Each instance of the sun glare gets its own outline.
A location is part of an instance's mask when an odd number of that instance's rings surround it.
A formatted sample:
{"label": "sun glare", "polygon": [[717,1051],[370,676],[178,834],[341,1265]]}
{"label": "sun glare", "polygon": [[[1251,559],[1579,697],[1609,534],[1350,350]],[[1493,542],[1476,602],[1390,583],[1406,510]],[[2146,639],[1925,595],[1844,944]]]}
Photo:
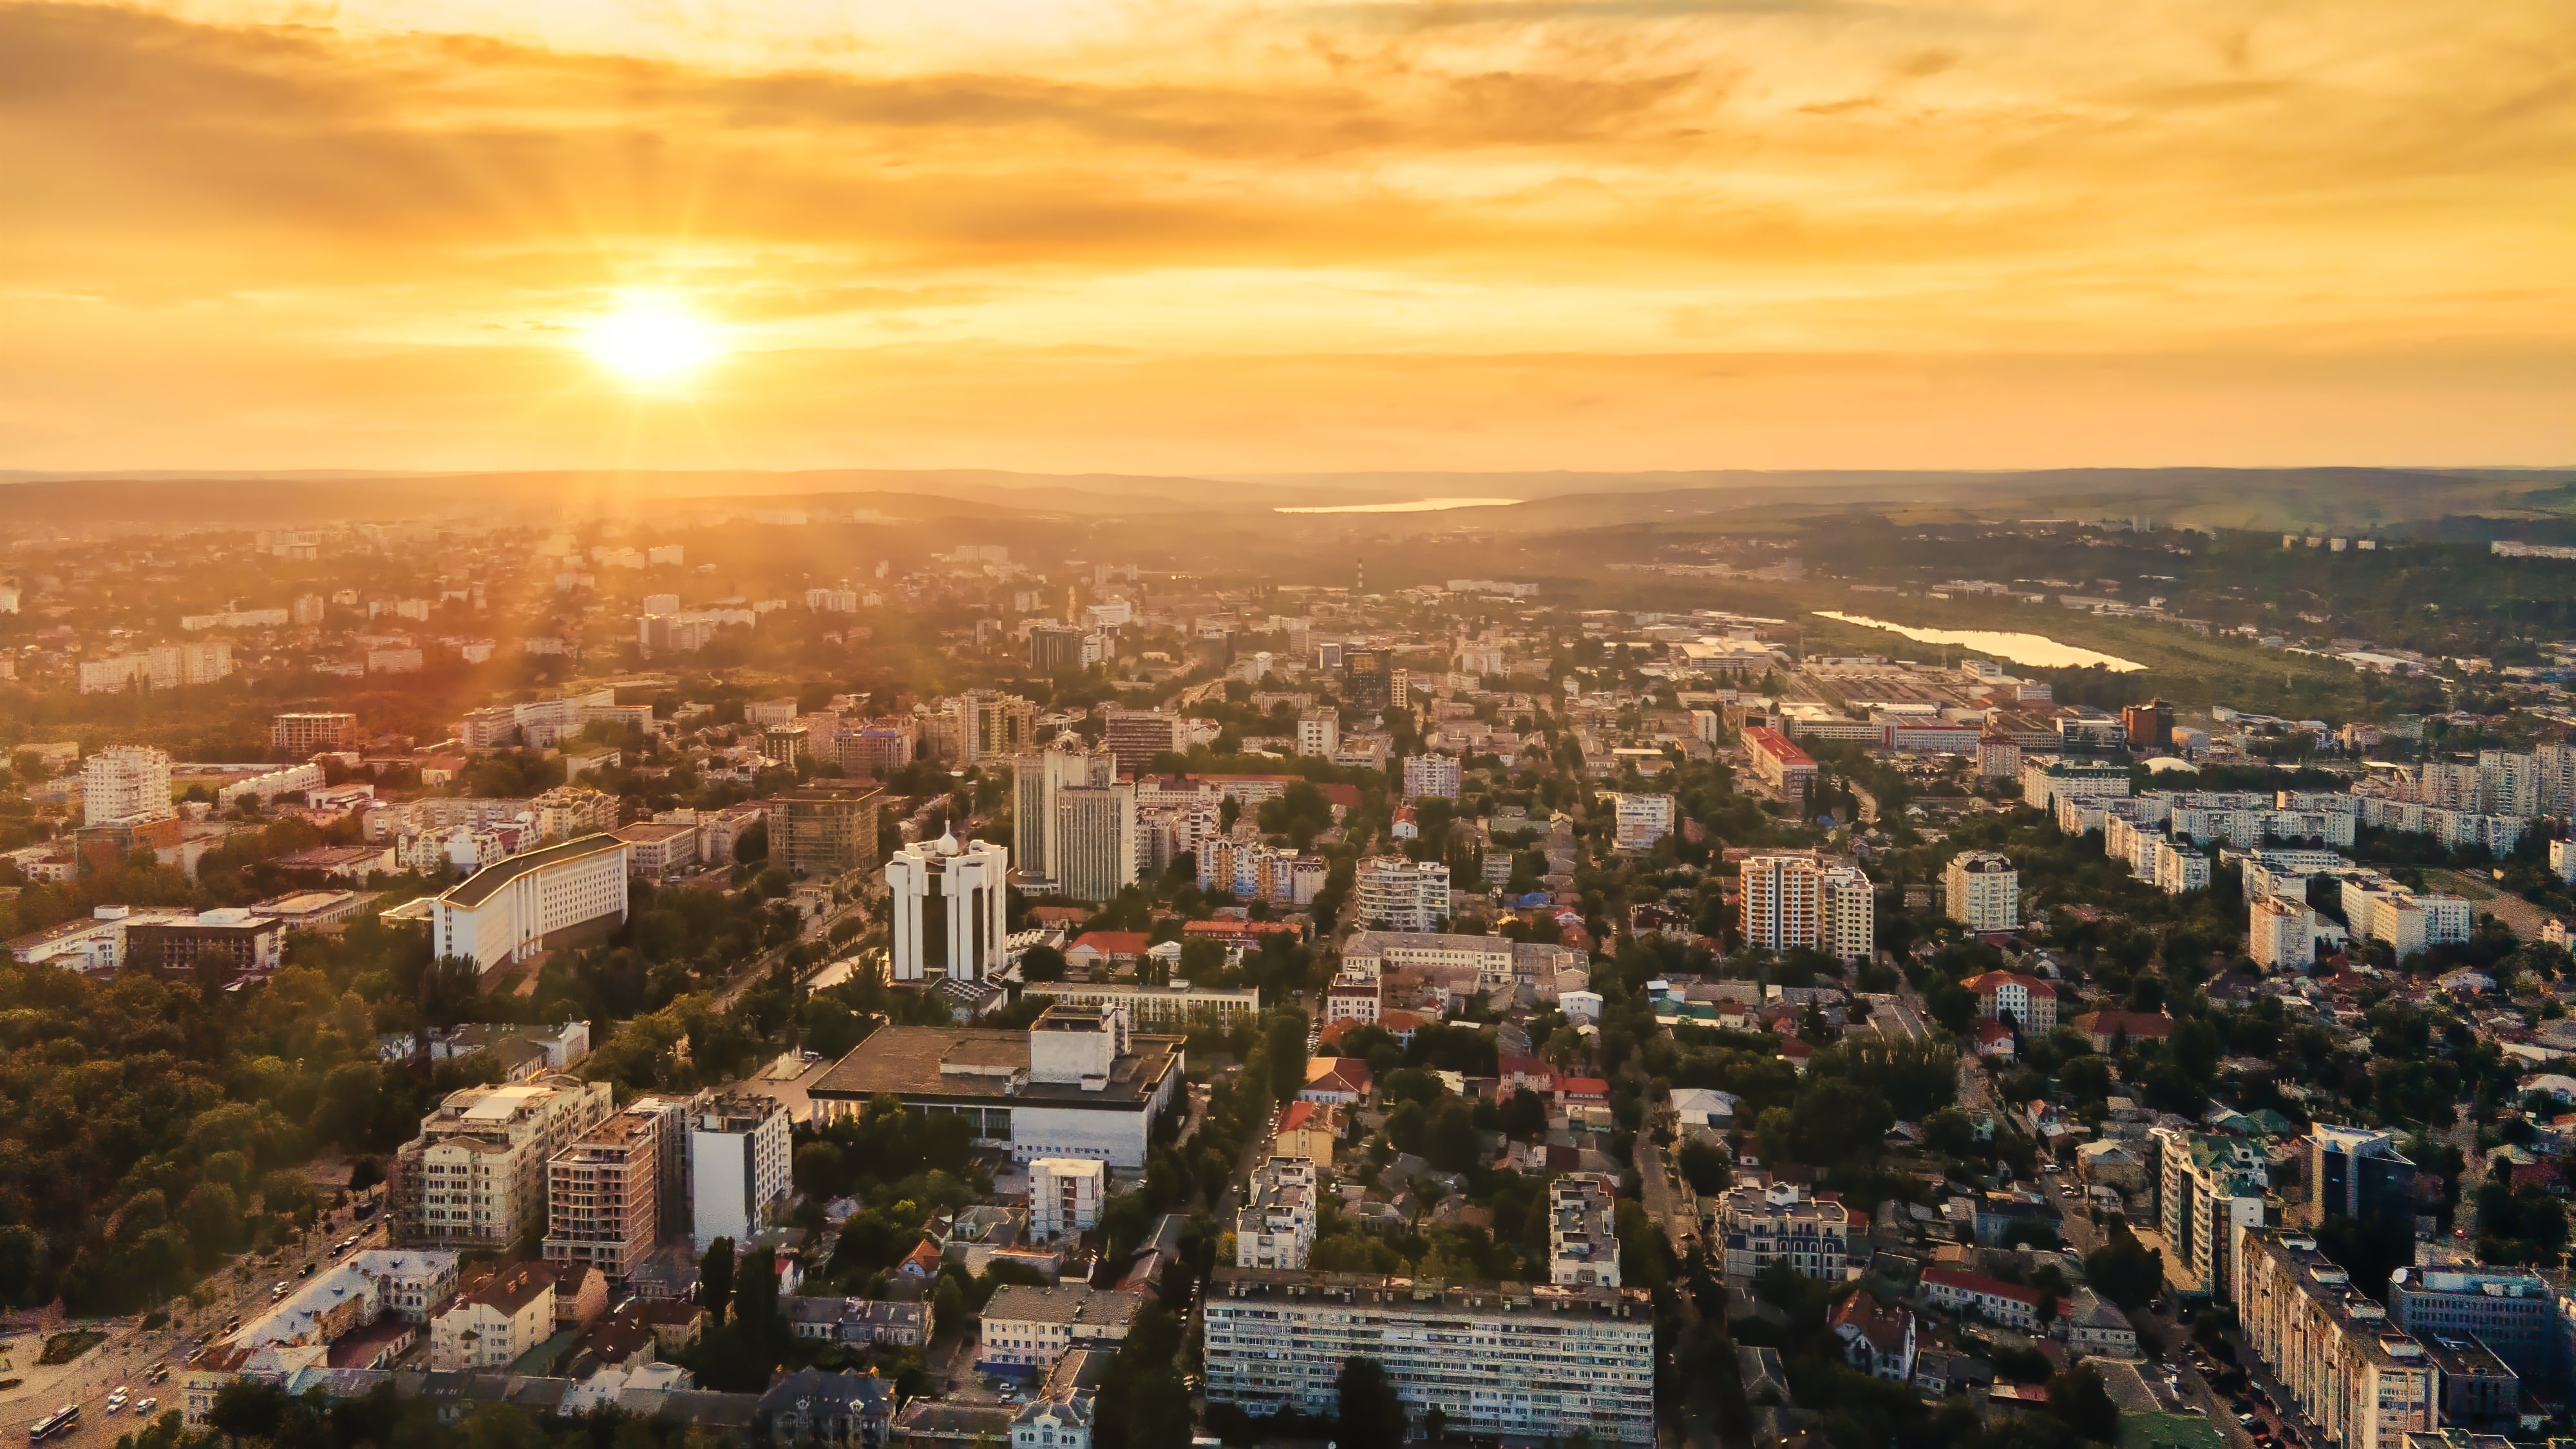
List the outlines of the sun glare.
{"label": "sun glare", "polygon": [[581,348],[598,362],[637,386],[666,387],[684,381],[724,354],[724,341],[716,327],[668,298],[635,296],[583,326]]}

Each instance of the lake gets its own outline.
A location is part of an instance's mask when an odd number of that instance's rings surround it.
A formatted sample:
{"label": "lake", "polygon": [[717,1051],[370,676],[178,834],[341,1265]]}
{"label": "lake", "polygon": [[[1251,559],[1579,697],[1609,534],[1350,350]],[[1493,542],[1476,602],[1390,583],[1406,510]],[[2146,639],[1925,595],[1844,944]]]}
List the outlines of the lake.
{"label": "lake", "polygon": [[2066,644],[2033,633],[1972,630],[1948,630],[1903,626],[1866,617],[1831,611],[1815,611],[1816,616],[1859,627],[1889,631],[1916,642],[1959,646],[1973,653],[2036,668],[2076,668],[2098,666],[2115,673],[2138,672],[2144,665],[2104,653]]}

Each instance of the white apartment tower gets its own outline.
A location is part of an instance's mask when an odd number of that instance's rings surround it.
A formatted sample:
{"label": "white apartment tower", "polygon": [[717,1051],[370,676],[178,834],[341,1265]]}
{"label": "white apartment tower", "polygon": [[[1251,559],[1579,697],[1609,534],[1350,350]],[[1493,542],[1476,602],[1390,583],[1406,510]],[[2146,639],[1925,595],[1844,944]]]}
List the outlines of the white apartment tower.
{"label": "white apartment tower", "polygon": [[[1019,870],[1025,878],[1054,881],[1058,868],[1059,792],[1067,787],[1110,785],[1118,778],[1118,757],[1111,745],[1088,751],[1057,747],[1022,752],[1013,758],[1014,850]],[[1119,718],[1113,715],[1112,726],[1116,728]]]}
{"label": "white apartment tower", "polygon": [[697,1104],[688,1129],[694,1240],[703,1253],[717,1237],[731,1238],[739,1247],[791,1199],[791,1124],[786,1105],[768,1098],[738,1094],[709,1098]]}
{"label": "white apartment tower", "polygon": [[885,867],[892,916],[891,973],[893,980],[918,982],[935,974],[958,980],[977,981],[998,973],[1006,963],[1009,850],[981,840],[961,844],[950,834],[931,842],[915,842],[896,851]]}
{"label": "white apartment tower", "polygon": [[1775,952],[1805,947],[1820,949],[1847,963],[1869,961],[1874,955],[1875,888],[1865,874],[1852,865],[1828,864],[1809,852],[1784,852],[1749,856],[1742,864],[1739,882],[1739,925],[1747,944]]}
{"label": "white apartment tower", "polygon": [[1401,857],[1370,857],[1359,864],[1355,884],[1362,923],[1373,928],[1402,932],[1431,932],[1449,916],[1449,871],[1441,862],[1417,862]]}
{"label": "white apartment tower", "polygon": [[1404,797],[1408,800],[1429,797],[1457,799],[1461,792],[1461,770],[1457,758],[1437,753],[1406,757],[1402,765]]}
{"label": "white apartment tower", "polygon": [[1078,900],[1107,901],[1137,881],[1138,810],[1133,782],[1063,786],[1056,793],[1056,832],[1049,846],[1053,854],[1048,875],[1063,893]]}
{"label": "white apartment tower", "polygon": [[1949,917],[1975,931],[2010,931],[2019,926],[2018,873],[2006,856],[1989,852],[1965,852],[1951,859],[1945,872],[1946,905]]}
{"label": "white apartment tower", "polygon": [[170,757],[159,748],[137,745],[118,745],[96,752],[83,763],[84,824],[95,825],[164,818],[173,814]]}

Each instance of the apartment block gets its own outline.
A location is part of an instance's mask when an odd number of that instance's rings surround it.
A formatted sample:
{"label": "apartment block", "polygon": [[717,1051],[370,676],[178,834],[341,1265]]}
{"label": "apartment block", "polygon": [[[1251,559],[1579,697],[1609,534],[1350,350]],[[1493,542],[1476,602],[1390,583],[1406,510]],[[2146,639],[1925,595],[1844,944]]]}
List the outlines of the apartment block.
{"label": "apartment block", "polygon": [[2255,896],[2249,907],[2249,948],[2252,959],[2268,971],[2303,970],[2315,963],[2316,915],[2303,901],[2275,895]]}
{"label": "apartment block", "polygon": [[2354,1289],[2346,1272],[2321,1254],[2314,1239],[2267,1228],[2246,1231],[2237,1259],[2234,1301],[2244,1339],[2305,1416],[2319,1427],[2324,1442],[2350,1449],[2401,1449],[2406,1433],[2432,1430],[2437,1424],[2436,1371],[2423,1345],[2390,1318],[2388,1310]]}
{"label": "apartment block", "polygon": [[2156,1147],[2157,1221],[2174,1259],[2217,1299],[2224,1301],[2232,1286],[2234,1257],[2243,1231],[2265,1225],[2268,1178],[2266,1159],[2246,1138],[2155,1127],[2149,1137]]}
{"label": "apartment block", "polygon": [[2012,931],[2019,926],[2018,872],[2006,856],[1989,852],[1964,852],[1949,860],[1944,876],[1946,910],[1951,919],[1975,931]]}
{"label": "apartment block", "polygon": [[1449,917],[1449,871],[1441,862],[1416,862],[1400,857],[1387,856],[1364,859],[1357,868],[1356,892],[1362,924],[1378,930],[1417,933],[1431,933]]}
{"label": "apartment block", "polygon": [[1558,1176],[1549,1185],[1550,1282],[1559,1287],[1620,1287],[1619,1246],[1616,1230],[1614,1181],[1599,1173],[1569,1173]]}
{"label": "apartment block", "polygon": [[1835,1284],[1843,1280],[1849,1252],[1849,1214],[1837,1198],[1812,1196],[1793,1183],[1749,1183],[1730,1190],[1721,1201],[1718,1223],[1726,1276],[1750,1280],[1777,1263],[1804,1277]]}
{"label": "apartment block", "polygon": [[83,762],[83,824],[96,825],[164,818],[174,814],[169,756],[159,748],[137,745],[117,745],[98,751]]}
{"label": "apartment block", "polygon": [[1648,850],[1675,829],[1675,797],[1668,794],[1617,794],[1612,797],[1614,810],[1614,844],[1618,849]]}
{"label": "apartment block", "polygon": [[1408,800],[1429,797],[1457,799],[1461,792],[1461,771],[1459,761],[1452,756],[1437,754],[1407,756],[1403,762],[1403,796]]}
{"label": "apartment block", "polygon": [[303,760],[318,752],[348,748],[357,740],[357,719],[352,712],[293,712],[274,715],[271,724],[271,753],[286,760]]}
{"label": "apartment block", "polygon": [[623,1112],[607,1119],[557,1154],[549,1165],[547,1204],[549,1228],[542,1250],[548,1261],[595,1267],[612,1286],[623,1286],[638,1262],[651,1251],[658,1237],[660,1192],[659,1131],[650,1113]]}
{"label": "apartment block", "polygon": [[1106,1164],[1096,1159],[1051,1157],[1034,1160],[1029,1165],[1030,1232],[1034,1241],[1050,1241],[1075,1235],[1095,1227],[1099,1208],[1105,1196]]}
{"label": "apartment block", "polygon": [[786,1105],[767,1097],[735,1094],[704,1098],[693,1105],[688,1131],[694,1243],[702,1253],[720,1236],[741,1244],[755,1234],[791,1198],[791,1123]]}
{"label": "apartment block", "polygon": [[1979,999],[1981,1016],[1987,1019],[2017,1021],[2025,1033],[2045,1035],[2058,1025],[2056,985],[2042,978],[1990,970],[1960,984]]}
{"label": "apartment block", "polygon": [[816,784],[782,793],[763,802],[770,863],[798,872],[835,876],[872,867],[879,863],[878,820],[882,791],[875,786]]}
{"label": "apartment block", "polygon": [[2485,1345],[2527,1383],[2550,1384],[2561,1379],[2557,1338],[2557,1296],[2548,1280],[2527,1267],[2475,1264],[2457,1267],[2400,1266],[2390,1274],[2387,1307],[2399,1327],[2421,1339],[2472,1340]]}
{"label": "apartment block", "polygon": [[1654,1350],[1651,1302],[1643,1290],[1482,1284],[1441,1285],[1376,1276],[1235,1267],[1214,1270],[1203,1308],[1206,1397],[1261,1417],[1284,1410],[1327,1419],[1338,1413],[1338,1381],[1345,1359],[1364,1356],[1382,1365],[1411,1417],[1438,1408],[1455,1433],[1530,1444],[1587,1434],[1595,1444],[1652,1445]]}
{"label": "apartment block", "polygon": [[1250,1268],[1305,1269],[1315,1235],[1319,1186],[1316,1164],[1300,1157],[1273,1157],[1252,1171],[1243,1207],[1239,1208],[1236,1222],[1237,1266]]}
{"label": "apartment block", "polygon": [[553,1074],[510,1085],[466,1088],[449,1095],[422,1123],[422,1135],[398,1151],[387,1176],[388,1231],[397,1241],[418,1247],[507,1249],[545,1223],[549,1167],[554,1158],[610,1115],[614,1101],[608,1084]]}

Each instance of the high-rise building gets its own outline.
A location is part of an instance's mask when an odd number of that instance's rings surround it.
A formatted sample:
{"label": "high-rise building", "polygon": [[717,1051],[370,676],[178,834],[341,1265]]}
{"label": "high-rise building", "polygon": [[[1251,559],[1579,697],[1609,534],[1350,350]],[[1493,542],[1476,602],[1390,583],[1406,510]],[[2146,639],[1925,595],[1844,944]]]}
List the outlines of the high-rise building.
{"label": "high-rise building", "polygon": [[2018,873],[2008,858],[2000,854],[1987,852],[1964,852],[1950,859],[1944,875],[1947,914],[1973,931],[2011,931],[2019,926]]}
{"label": "high-rise building", "polygon": [[2480,800],[2478,808],[2485,813],[2526,819],[2540,814],[2547,770],[2540,754],[2483,749],[2477,763]]}
{"label": "high-rise building", "polygon": [[1675,797],[1669,794],[1618,794],[1611,797],[1614,803],[1614,844],[1618,849],[1649,850],[1673,830],[1675,822]]}
{"label": "high-rise building", "polygon": [[1105,1194],[1106,1164],[1099,1159],[1049,1157],[1031,1161],[1028,1172],[1032,1235],[1036,1240],[1049,1242],[1094,1228]]}
{"label": "high-rise building", "polygon": [[744,1245],[790,1199],[792,1139],[787,1106],[771,1098],[739,1093],[706,1098],[696,1104],[688,1132],[694,1241],[702,1253],[720,1236]]}
{"label": "high-rise building", "polygon": [[2311,1127],[2306,1179],[2310,1186],[2310,1209],[2316,1221],[2337,1217],[2385,1217],[2411,1222],[2414,1214],[2416,1166],[2399,1151],[2394,1131],[2345,1127],[2319,1123]]}
{"label": "high-rise building", "polygon": [[550,1164],[570,1144],[583,1137],[615,1110],[610,1084],[550,1073],[521,1083],[459,1089],[422,1120],[420,1136],[397,1152],[387,1182],[389,1231],[398,1243],[415,1246],[508,1249],[548,1220],[546,1205]]}
{"label": "high-rise building", "polygon": [[1048,846],[1052,854],[1049,875],[1062,893],[1077,900],[1106,901],[1137,881],[1138,821],[1135,785],[1130,782],[1062,786],[1056,793],[1056,831]]}
{"label": "high-rise building", "polygon": [[853,729],[845,728],[837,738],[837,758],[846,774],[859,779],[882,778],[914,762],[919,742],[919,722],[910,715],[873,718]]}
{"label": "high-rise building", "polygon": [[1775,952],[1801,948],[1818,948],[1847,963],[1871,960],[1874,955],[1875,886],[1857,867],[1826,862],[1811,852],[1770,852],[1752,855],[1742,862],[1738,885],[1740,929],[1748,945]]}
{"label": "high-rise building", "polygon": [[622,1112],[603,1121],[556,1154],[550,1163],[547,1199],[549,1230],[542,1247],[549,1262],[581,1264],[596,1268],[612,1286],[623,1286],[640,1260],[651,1252],[658,1236],[660,1192],[659,1133],[651,1113]]}
{"label": "high-rise building", "polygon": [[2408,1433],[2431,1430],[2437,1421],[2435,1370],[2422,1343],[2393,1324],[2386,1309],[2354,1288],[2347,1272],[2320,1253],[2314,1239],[2259,1227],[2242,1234],[2233,1297],[2244,1339],[2303,1415],[2320,1429],[2320,1441],[2350,1449],[2402,1449]]}
{"label": "high-rise building", "polygon": [[2128,743],[2133,747],[2150,746],[2160,748],[2171,747],[2174,713],[2170,703],[2160,698],[2154,698],[2144,703],[2124,706],[2121,718],[2122,727]]}
{"label": "high-rise building", "polygon": [[1989,734],[1980,739],[1977,754],[1979,779],[2017,780],[2021,772],[2021,747],[2017,741],[2008,736]]}
{"label": "high-rise building", "polygon": [[1314,710],[1302,714],[1297,722],[1296,751],[1301,756],[1329,758],[1338,747],[1340,739],[1339,715],[1329,710]]}
{"label": "high-rise building", "polygon": [[795,871],[835,876],[870,867],[878,863],[878,815],[882,792],[878,786],[816,781],[763,801],[769,863]]}
{"label": "high-rise building", "polygon": [[1434,932],[1448,918],[1450,885],[1448,867],[1442,862],[1417,862],[1400,857],[1387,856],[1364,859],[1357,867],[1355,889],[1362,923],[1374,929],[1401,932]]}
{"label": "high-rise building", "polygon": [[1392,707],[1394,695],[1394,672],[1391,654],[1378,649],[1353,649],[1345,652],[1343,666],[1343,698],[1354,711],[1365,717],[1374,718]]}
{"label": "high-rise building", "polygon": [[957,752],[953,763],[963,766],[1009,756],[1030,746],[1035,740],[1036,706],[1021,696],[977,689],[946,702],[946,712],[955,720]]}
{"label": "high-rise building", "polygon": [[1137,777],[1149,772],[1157,755],[1184,752],[1184,716],[1157,710],[1133,710],[1113,707],[1104,714],[1104,744],[1114,757],[1114,773]]}
{"label": "high-rise building", "polygon": [[2153,1128],[2150,1137],[2156,1148],[2155,1176],[2157,1220],[2175,1263],[2195,1277],[2199,1285],[2222,1302],[2233,1289],[2233,1255],[2244,1230],[2265,1225],[2268,1163],[2245,1138],[2173,1128]]}
{"label": "high-rise building", "polygon": [[118,744],[96,752],[83,763],[83,817],[85,825],[100,825],[166,818],[176,813],[172,798],[170,757],[157,747]]}
{"label": "high-rise building", "polygon": [[1402,764],[1404,797],[1408,800],[1429,797],[1456,799],[1461,795],[1462,781],[1459,760],[1439,753],[1406,757]]}
{"label": "high-rise building", "polygon": [[1326,1420],[1338,1413],[1339,1378],[1346,1358],[1367,1358],[1381,1365],[1410,1417],[1439,1409],[1452,1429],[1480,1438],[1527,1444],[1587,1434],[1594,1443],[1645,1446],[1654,1443],[1654,1330],[1650,1297],[1643,1290],[1454,1282],[1443,1285],[1403,1278],[1221,1266],[1212,1274],[1203,1307],[1206,1398],[1259,1416],[1286,1410]]}
{"label": "high-rise building", "polygon": [[2538,781],[2539,811],[2544,814],[2565,817],[2576,814],[2576,743],[2549,743],[2537,746],[2533,753]]}
{"label": "high-rise building", "polygon": [[273,715],[271,729],[271,751],[274,756],[291,761],[302,761],[321,751],[343,749],[355,743],[357,735],[356,715],[344,712],[299,712]]}
{"label": "high-rise building", "polygon": [[2401,1266],[2391,1272],[2386,1303],[2398,1327],[2421,1339],[2475,1340],[2483,1344],[2527,1382],[2544,1385],[2559,1381],[2556,1323],[2557,1296],[2548,1280],[2530,1268],[2473,1263],[2459,1266]]}
{"label": "high-rise building", "polygon": [[1084,751],[1076,738],[1061,737],[1049,747],[1021,752],[1012,759],[1014,816],[1013,848],[1018,869],[1025,879],[1053,881],[1057,870],[1060,791],[1071,786],[1104,786],[1114,784],[1120,766],[1113,746]]}
{"label": "high-rise building", "polygon": [[2316,918],[2314,913],[2303,901],[2268,894],[2255,897],[2249,905],[2249,938],[2251,959],[2268,970],[2298,970],[2315,963]]}
{"label": "high-rise building", "polygon": [[1080,629],[1053,624],[1040,624],[1029,629],[1030,665],[1039,674],[1056,674],[1080,669],[1083,665],[1085,632]]}
{"label": "high-rise building", "polygon": [[935,841],[910,843],[895,852],[884,869],[890,894],[892,979],[918,982],[934,976],[970,981],[982,980],[998,973],[1007,962],[1008,850],[996,844],[973,840],[961,846],[950,834]]}

